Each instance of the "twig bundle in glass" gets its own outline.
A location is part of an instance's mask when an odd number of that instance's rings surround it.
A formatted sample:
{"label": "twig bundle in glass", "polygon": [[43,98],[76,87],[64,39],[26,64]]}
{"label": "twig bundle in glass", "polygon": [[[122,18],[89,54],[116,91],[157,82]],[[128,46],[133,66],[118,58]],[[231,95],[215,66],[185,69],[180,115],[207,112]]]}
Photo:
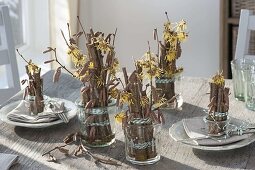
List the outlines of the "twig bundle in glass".
{"label": "twig bundle in glass", "polygon": [[20,56],[27,64],[25,67],[26,68],[26,72],[28,76],[28,80],[26,79],[21,81],[23,82],[20,83],[24,84],[28,81],[28,85],[25,89],[23,98],[24,100],[27,96],[30,103],[30,104],[29,108],[31,113],[36,114],[40,113],[44,111],[44,100],[42,92],[43,90],[43,80],[41,77],[41,68],[40,68],[30,60],[28,62],[19,52],[17,48],[17,51]]}
{"label": "twig bundle in glass", "polygon": [[163,38],[163,42],[158,40],[158,36],[157,29],[154,30],[154,39],[157,41],[158,45],[158,66],[161,70],[161,73],[156,80],[156,87],[162,89],[162,93],[164,94],[166,99],[169,100],[175,96],[175,87],[174,83],[176,76],[178,76],[183,70],[182,66],[178,68],[176,65],[176,61],[181,55],[182,50],[181,49],[181,41],[182,43],[186,39],[188,35],[185,31],[187,27],[185,21],[183,20],[177,23],[171,23],[166,12],[167,19],[167,21],[164,25]]}
{"label": "twig bundle in glass", "polygon": [[[128,105],[128,109],[126,112],[122,112],[115,116],[117,121],[121,120],[126,138],[126,149],[127,159],[132,162],[136,161],[136,163],[141,164],[149,160],[152,162],[158,161],[160,157],[158,152],[159,150],[157,143],[159,139],[156,139],[155,134],[159,135],[158,134],[158,127],[155,131],[155,125],[159,125],[164,122],[164,118],[162,113],[159,108],[160,104],[162,103],[162,99],[158,95],[155,88],[152,84],[152,79],[159,74],[160,70],[156,67],[155,62],[156,59],[149,50],[144,56],[142,60],[140,60],[135,63],[137,69],[129,76],[128,76],[125,68],[123,68],[125,83],[126,84],[122,83],[123,87],[123,90],[113,89],[114,92],[117,99],[117,103],[120,107]],[[149,83],[143,86],[143,81],[148,77]],[[156,104],[154,105],[159,107],[153,107],[153,104]]]}
{"label": "twig bundle in glass", "polygon": [[213,134],[217,134],[222,132],[226,129],[228,117],[229,103],[229,93],[230,89],[226,87],[225,86],[225,81],[223,75],[219,73],[213,77],[211,82],[210,83],[210,103],[208,106],[209,108],[207,120],[208,120],[208,124],[209,128],[208,133]]}
{"label": "twig bundle in glass", "polygon": [[[91,145],[103,143],[113,139],[115,135],[112,131],[110,126],[109,117],[106,107],[107,107],[111,97],[110,93],[111,89],[119,85],[115,76],[119,63],[116,57],[115,58],[114,43],[117,29],[114,34],[108,34],[106,37],[105,34],[101,32],[94,32],[92,28],[91,28],[89,33],[86,33],[81,24],[82,29],[83,31],[76,34],[72,37],[69,28],[69,43],[61,29],[61,32],[68,48],[68,55],[71,59],[77,71],[73,72],[69,71],[65,66],[60,63],[57,57],[56,50],[50,47],[44,53],[51,51],[53,51],[55,55],[55,59],[45,62],[47,63],[55,61],[61,66],[57,69],[53,79],[58,81],[62,68],[68,72],[74,77],[80,80],[85,86],[81,89],[81,102],[80,104],[85,112],[84,122],[86,127],[84,132],[87,139]],[[86,41],[86,46],[88,54],[84,55],[81,51],[76,45],[75,37],[80,37],[82,34],[85,35]],[[93,109],[99,109],[99,112]],[[80,24],[79,18],[78,19]]]}

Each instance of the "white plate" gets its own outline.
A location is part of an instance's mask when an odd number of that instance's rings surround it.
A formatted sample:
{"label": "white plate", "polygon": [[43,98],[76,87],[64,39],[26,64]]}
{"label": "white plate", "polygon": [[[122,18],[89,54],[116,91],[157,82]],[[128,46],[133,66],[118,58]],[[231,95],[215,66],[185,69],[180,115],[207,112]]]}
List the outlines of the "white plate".
{"label": "white plate", "polygon": [[[21,101],[19,100],[20,101],[16,101],[9,104],[0,109],[0,118],[2,121],[15,126],[18,126],[32,128],[43,128],[59,124],[64,123],[63,120],[59,119],[58,120],[46,123],[34,123],[36,124],[28,123],[24,123],[12,121],[7,118],[7,114],[15,108]],[[64,99],[54,98],[52,99],[56,100],[60,100],[64,102],[65,103],[65,107],[69,110],[66,114],[69,120],[76,116],[76,107],[74,103],[70,101]]]}
{"label": "white plate", "polygon": [[[190,140],[181,142],[182,143],[193,148],[194,148],[202,150],[215,151],[230,150],[240,148],[248,145],[255,141],[255,133],[248,138],[234,143],[220,146],[205,146],[197,145],[194,141]],[[189,137],[186,133],[184,128],[183,125],[182,121],[180,121],[176,123],[172,125],[173,126],[169,128],[169,135],[176,141],[188,139]],[[240,120],[239,123],[241,123]],[[235,120],[237,120],[236,118]]]}

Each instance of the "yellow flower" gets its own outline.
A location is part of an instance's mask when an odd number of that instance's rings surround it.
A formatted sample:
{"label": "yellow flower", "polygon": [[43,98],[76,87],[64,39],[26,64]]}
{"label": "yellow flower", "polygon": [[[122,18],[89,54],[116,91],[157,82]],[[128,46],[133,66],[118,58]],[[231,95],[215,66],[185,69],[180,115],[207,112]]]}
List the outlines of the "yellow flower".
{"label": "yellow flower", "polygon": [[110,74],[115,75],[119,67],[119,62],[116,57],[115,59],[114,57],[114,60],[112,64],[109,69],[110,73]]}
{"label": "yellow flower", "polygon": [[117,99],[118,95],[120,92],[117,88],[114,88],[110,90],[109,93],[109,94],[112,98]]}
{"label": "yellow flower", "polygon": [[89,69],[94,69],[94,63],[92,62],[90,62],[88,66]]}
{"label": "yellow flower", "polygon": [[176,51],[169,51],[167,55],[165,57],[166,60],[170,62],[176,59]]}
{"label": "yellow flower", "polygon": [[183,41],[187,39],[188,35],[188,34],[184,32],[180,32],[179,31],[178,36],[179,41],[183,42]]}
{"label": "yellow flower", "polygon": [[159,108],[160,107],[166,103],[167,99],[162,97],[159,101],[157,101],[154,105],[155,108]]}
{"label": "yellow flower", "polygon": [[170,22],[169,21],[165,23],[164,24],[164,30],[167,31],[171,31],[173,29]]}
{"label": "yellow flower", "polygon": [[81,67],[85,64],[87,56],[82,54],[80,50],[79,51],[78,47],[75,46],[71,46],[71,49],[70,47],[67,53],[71,58],[73,63],[74,63],[75,67]]}
{"label": "yellow flower", "polygon": [[36,64],[32,63],[32,60],[30,60],[28,64],[28,69],[29,73],[33,75],[34,73],[38,73],[39,69],[39,68]]}
{"label": "yellow flower", "polygon": [[98,78],[96,75],[96,79],[97,87],[103,86],[102,85],[104,84],[103,79],[99,76]]}
{"label": "yellow flower", "polygon": [[177,25],[176,31],[179,32],[184,32],[185,29],[187,29],[186,21],[185,21],[182,19]]}
{"label": "yellow flower", "polygon": [[118,123],[122,123],[123,119],[126,117],[125,112],[121,111],[123,112],[121,112],[115,115],[115,117],[114,117],[116,122]]}
{"label": "yellow flower", "polygon": [[132,93],[127,92],[123,92],[122,94],[121,92],[120,99],[120,103],[122,104],[127,103],[130,104],[128,105],[133,104],[132,95]]}
{"label": "yellow flower", "polygon": [[215,83],[216,85],[223,86],[225,82],[224,77],[222,74],[223,73],[220,73],[216,74],[216,75],[212,77],[212,83]]}
{"label": "yellow flower", "polygon": [[142,107],[144,107],[149,104],[149,98],[146,96],[142,96],[141,99],[140,103]]}
{"label": "yellow flower", "polygon": [[97,49],[104,53],[110,52],[111,50],[110,44],[106,41],[105,41],[103,37],[99,36],[101,37],[97,37],[95,42],[97,45],[96,44]]}

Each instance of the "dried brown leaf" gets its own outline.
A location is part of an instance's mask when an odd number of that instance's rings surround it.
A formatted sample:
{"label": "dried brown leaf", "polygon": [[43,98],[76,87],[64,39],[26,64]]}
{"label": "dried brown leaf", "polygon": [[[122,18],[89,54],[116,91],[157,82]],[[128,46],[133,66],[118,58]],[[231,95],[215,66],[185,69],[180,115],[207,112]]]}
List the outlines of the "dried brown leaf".
{"label": "dried brown leaf", "polygon": [[89,137],[91,141],[94,141],[96,132],[96,130],[94,126],[92,127],[91,128],[89,133]]}
{"label": "dried brown leaf", "polygon": [[61,67],[58,67],[55,71],[54,75],[53,76],[53,83],[54,83],[58,82],[61,74]]}
{"label": "dried brown leaf", "polygon": [[43,63],[45,64],[50,63],[56,60],[53,59],[52,60],[48,60]]}
{"label": "dried brown leaf", "polygon": [[70,44],[76,44],[76,42],[74,38],[70,38],[69,40]]}
{"label": "dried brown leaf", "polygon": [[78,38],[84,33],[82,32],[82,31],[75,34],[72,35]]}
{"label": "dried brown leaf", "polygon": [[73,142],[74,142],[73,135],[74,137],[75,133],[73,133],[68,135],[64,138],[63,142],[66,144],[69,144]]}
{"label": "dried brown leaf", "polygon": [[82,89],[81,87],[81,93],[83,93],[89,90],[91,88],[87,87],[83,87]]}
{"label": "dried brown leaf", "polygon": [[154,28],[153,33],[154,40],[157,40],[157,29],[155,29]]}
{"label": "dried brown leaf", "polygon": [[21,84],[24,85],[27,81],[27,79],[25,79],[21,81]]}
{"label": "dried brown leaf", "polygon": [[25,99],[28,94],[28,86],[27,86],[24,91],[23,96],[23,100],[25,100]]}
{"label": "dried brown leaf", "polygon": [[51,162],[57,163],[57,160],[53,155],[49,154],[49,159],[46,161]]}
{"label": "dried brown leaf", "polygon": [[69,150],[62,147],[59,147],[58,150],[63,153],[65,154],[69,154]]}

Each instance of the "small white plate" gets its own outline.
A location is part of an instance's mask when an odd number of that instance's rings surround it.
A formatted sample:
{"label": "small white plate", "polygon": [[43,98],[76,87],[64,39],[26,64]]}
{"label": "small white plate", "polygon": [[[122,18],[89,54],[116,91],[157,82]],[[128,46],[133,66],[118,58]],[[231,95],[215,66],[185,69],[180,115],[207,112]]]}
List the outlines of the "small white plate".
{"label": "small white plate", "polygon": [[[64,123],[63,120],[59,119],[58,120],[46,123],[34,123],[36,124],[28,123],[24,123],[12,121],[7,118],[7,114],[15,108],[21,101],[19,100],[20,101],[16,101],[9,104],[0,109],[0,118],[2,121],[15,126],[18,126],[32,128],[43,128],[59,124]],[[55,100],[60,100],[64,102],[65,103],[65,107],[69,110],[66,114],[69,120],[75,117],[77,112],[75,104],[72,102],[64,99],[56,98],[52,98]]]}
{"label": "small white plate", "polygon": [[[202,150],[215,151],[230,150],[240,148],[248,145],[254,142],[255,140],[255,133],[248,138],[234,143],[220,146],[204,146],[198,145],[192,140],[183,141],[180,143],[182,143],[193,148]],[[182,140],[189,139],[189,137],[186,133],[184,128],[183,125],[182,121],[179,121],[171,126],[169,129],[169,135],[176,141]],[[241,121],[238,122],[241,123]],[[236,118],[235,120],[237,120]]]}

